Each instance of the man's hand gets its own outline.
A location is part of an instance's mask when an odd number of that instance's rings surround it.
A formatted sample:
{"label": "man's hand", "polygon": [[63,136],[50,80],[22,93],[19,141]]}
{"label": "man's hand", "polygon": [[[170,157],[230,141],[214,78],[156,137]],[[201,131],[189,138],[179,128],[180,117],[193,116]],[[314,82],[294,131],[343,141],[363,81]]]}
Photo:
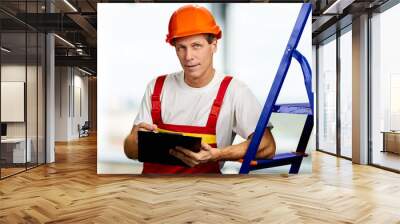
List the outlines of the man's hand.
{"label": "man's hand", "polygon": [[176,148],[169,151],[171,155],[172,155],[183,161],[186,164],[191,167],[198,166],[196,165],[217,161],[218,159],[218,155],[219,149],[215,148],[213,148],[209,145],[205,143],[202,143],[201,146],[199,153],[198,151],[197,153],[185,148],[177,146]]}
{"label": "man's hand", "polygon": [[156,132],[157,130],[157,125],[153,124],[149,124],[144,122],[140,123],[139,124],[134,126],[133,129],[137,129],[137,131],[152,131]]}
{"label": "man's hand", "polygon": [[143,122],[139,123],[138,125],[134,126],[131,133],[134,132],[136,132],[137,135],[137,131],[150,131],[157,132],[157,125],[153,124],[150,124]]}
{"label": "man's hand", "polygon": [[134,136],[134,140],[137,146],[138,140],[138,131],[149,131],[157,132],[157,125],[153,124],[149,124],[144,122],[142,122],[137,125],[136,125],[132,128],[131,135],[132,135]]}
{"label": "man's hand", "polygon": [[[170,154],[178,158],[191,167],[204,163],[216,161],[236,161],[243,158],[246,153],[251,140],[252,135],[250,135],[248,139],[241,143],[227,146],[223,148],[213,148],[207,144],[202,144],[200,152],[196,153],[184,148],[178,147],[176,149],[170,150]],[[257,159],[268,159],[273,157],[275,153],[276,149],[275,142],[272,133],[267,128],[261,141],[256,156]]]}
{"label": "man's hand", "polygon": [[136,125],[134,125],[132,129],[130,134],[126,137],[124,144],[124,150],[127,157],[131,159],[137,159],[138,155],[138,131],[150,131],[157,132],[157,125],[153,124],[150,124],[143,122]]}

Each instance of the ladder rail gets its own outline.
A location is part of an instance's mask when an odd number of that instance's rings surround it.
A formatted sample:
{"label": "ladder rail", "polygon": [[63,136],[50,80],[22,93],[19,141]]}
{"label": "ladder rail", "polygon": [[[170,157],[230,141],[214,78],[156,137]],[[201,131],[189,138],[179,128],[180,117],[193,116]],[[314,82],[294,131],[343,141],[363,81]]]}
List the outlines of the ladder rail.
{"label": "ladder rail", "polygon": [[311,10],[311,3],[303,3],[294,27],[282,58],[274,80],[272,86],[265,103],[258,122],[254,133],[252,137],[241,167],[239,173],[241,174],[245,174],[249,173],[250,169],[250,162],[254,159],[260,143],[261,139],[264,134],[267,125],[272,113],[273,108],[275,104],[281,89],[288,70],[290,66],[293,53],[298,45],[300,39],[302,34]]}

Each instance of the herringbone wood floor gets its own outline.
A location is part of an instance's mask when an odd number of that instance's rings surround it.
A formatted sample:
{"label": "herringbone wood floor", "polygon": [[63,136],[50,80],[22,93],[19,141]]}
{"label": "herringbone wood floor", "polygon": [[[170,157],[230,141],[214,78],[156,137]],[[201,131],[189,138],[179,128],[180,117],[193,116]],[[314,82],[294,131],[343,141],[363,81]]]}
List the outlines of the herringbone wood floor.
{"label": "herringbone wood floor", "polygon": [[348,161],[317,152],[313,153],[313,175],[285,175],[205,176],[183,177],[100,176],[96,175],[96,137],[89,137],[79,141],[56,145],[56,163],[40,167],[4,180],[0,181],[0,223],[173,223],[382,223],[400,223],[400,175],[375,168],[366,166],[353,165]]}

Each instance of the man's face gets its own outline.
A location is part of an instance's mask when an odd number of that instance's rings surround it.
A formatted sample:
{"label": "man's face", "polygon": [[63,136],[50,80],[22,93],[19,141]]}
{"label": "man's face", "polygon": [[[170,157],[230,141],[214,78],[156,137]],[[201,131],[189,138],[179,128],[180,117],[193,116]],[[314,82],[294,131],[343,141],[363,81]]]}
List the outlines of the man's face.
{"label": "man's face", "polygon": [[204,75],[208,74],[207,71],[211,71],[212,67],[213,57],[214,52],[215,54],[217,47],[217,43],[215,39],[210,45],[206,39],[207,35],[203,34],[197,34],[199,35],[194,35],[175,39],[175,47],[177,55],[180,61],[182,67],[184,71],[185,76],[189,76],[191,78],[199,78]]}

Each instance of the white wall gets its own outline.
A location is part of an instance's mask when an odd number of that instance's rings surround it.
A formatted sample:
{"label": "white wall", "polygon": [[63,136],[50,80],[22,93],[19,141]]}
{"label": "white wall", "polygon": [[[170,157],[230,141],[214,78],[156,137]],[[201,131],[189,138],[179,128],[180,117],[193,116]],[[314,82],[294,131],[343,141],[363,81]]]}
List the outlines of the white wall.
{"label": "white wall", "polygon": [[[78,128],[78,124],[83,125],[88,119],[88,78],[81,72],[75,68],[69,67],[56,67],[55,90],[55,121],[56,125],[55,130],[55,141],[70,141],[79,137]],[[80,105],[82,108],[80,114]]]}
{"label": "white wall", "polygon": [[[13,82],[11,81],[26,82],[25,78],[27,70],[27,73],[30,86],[36,86],[36,81],[33,82],[31,75],[36,75],[36,67],[32,66],[25,67],[25,65],[1,65],[1,76],[2,74],[1,80],[4,82]],[[25,122],[7,122],[7,137],[25,137]],[[35,103],[31,105],[27,105],[31,107],[30,108],[27,114],[27,118],[28,122],[36,121],[36,113],[31,113],[31,111],[36,111],[37,104]],[[35,101],[29,98],[34,97],[36,100],[36,88],[27,88],[27,103]],[[28,125],[28,136],[29,138],[29,133],[36,132],[36,126],[30,123]],[[29,127],[32,127],[32,131],[30,131]],[[2,110],[6,110],[6,108],[1,108]]]}
{"label": "white wall", "polygon": [[69,100],[68,91],[68,86],[69,82],[68,69],[67,67],[56,67],[55,70],[55,141],[67,141],[68,137],[67,138],[68,128],[67,122],[68,112],[68,98]]}
{"label": "white wall", "polygon": [[[20,81],[25,82],[25,79],[26,69],[25,65],[2,65],[1,68],[1,80],[4,81]],[[25,123],[23,122],[9,122],[11,123],[7,123],[7,137],[25,137]],[[32,69],[32,67],[27,67],[28,71]],[[1,108],[3,110],[7,108]]]}

